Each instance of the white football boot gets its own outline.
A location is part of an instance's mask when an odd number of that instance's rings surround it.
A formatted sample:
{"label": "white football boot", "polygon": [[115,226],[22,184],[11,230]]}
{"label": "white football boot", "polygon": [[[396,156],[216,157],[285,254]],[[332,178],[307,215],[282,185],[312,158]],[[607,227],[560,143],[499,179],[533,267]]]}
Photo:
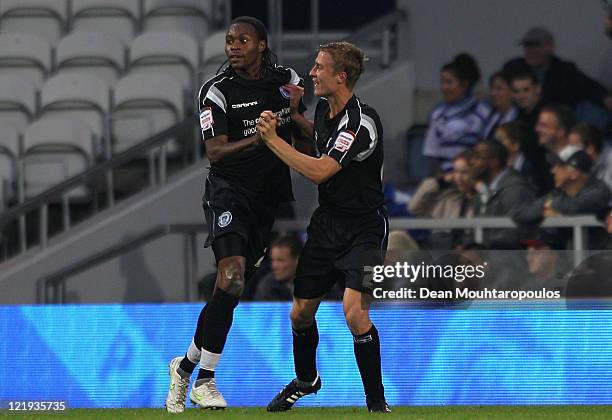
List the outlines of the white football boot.
{"label": "white football boot", "polygon": [[199,386],[193,386],[190,393],[190,400],[201,408],[206,409],[223,409],[227,408],[227,403],[221,393],[217,389],[214,377],[206,380]]}
{"label": "white football boot", "polygon": [[184,356],[180,356],[173,359],[170,363],[169,367],[170,385],[165,404],[167,413],[180,413],[184,412],[187,392],[191,378],[184,378],[178,374],[177,369]]}

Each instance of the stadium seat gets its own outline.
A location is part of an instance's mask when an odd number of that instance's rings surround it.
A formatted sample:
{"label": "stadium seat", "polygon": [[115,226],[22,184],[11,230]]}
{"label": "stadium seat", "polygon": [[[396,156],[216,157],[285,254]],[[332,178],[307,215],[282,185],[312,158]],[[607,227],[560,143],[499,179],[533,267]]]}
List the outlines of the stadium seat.
{"label": "stadium seat", "polygon": [[90,126],[98,141],[95,151],[96,156],[104,153],[103,142],[107,117],[110,106],[108,85],[101,78],[88,74],[59,74],[47,80],[44,85],[41,94],[41,116],[45,117],[51,114],[66,117],[70,117],[86,121]]}
{"label": "stadium seat", "polygon": [[85,31],[89,32],[93,31],[108,32],[112,33],[120,39],[125,45],[129,44],[135,35],[140,29],[140,9],[139,0],[72,0],[72,31]]}
{"label": "stadium seat", "polygon": [[[24,133],[24,163],[25,197],[32,197],[61,182],[84,171],[92,165],[95,139],[95,135],[87,123],[75,118],[54,116],[56,117],[43,117],[27,127]],[[70,198],[85,198],[88,194],[86,187],[79,187],[69,193]]]}
{"label": "stadium seat", "polygon": [[69,73],[85,73],[94,75],[105,81],[109,86],[113,86],[118,78],[122,75],[125,65],[125,49],[121,42],[114,34],[105,32],[75,32],[60,40],[56,52],[56,72],[64,74]]}
{"label": "stadium seat", "polygon": [[208,37],[203,44],[201,54],[202,60],[199,73],[201,82],[204,82],[212,77],[227,58],[225,52],[225,43],[226,31],[218,31]]}
{"label": "stadium seat", "polygon": [[36,114],[36,90],[34,86],[17,75],[5,75],[0,75],[0,127],[12,126],[20,132],[33,120]]}
{"label": "stadium seat", "polygon": [[184,32],[189,34],[197,40],[201,41],[207,37],[211,23],[211,14],[213,1],[189,0],[144,0],[143,21],[144,31],[159,30]]}
{"label": "stadium seat", "polygon": [[149,73],[129,75],[119,80],[115,88],[115,99],[112,114],[112,128],[113,152],[119,153],[181,121],[184,117],[182,89],[179,82],[170,75],[162,74]]}
{"label": "stadium seat", "polygon": [[188,92],[192,92],[195,87],[195,76],[198,64],[198,46],[194,39],[184,33],[164,32],[146,32],[134,39],[130,49],[130,58],[128,68],[129,74],[136,74],[156,72],[161,72],[172,75],[181,83],[182,88]]}
{"label": "stadium seat", "polygon": [[17,130],[13,127],[9,125],[3,125],[0,134],[0,210],[7,207],[8,202],[16,198],[16,189],[18,173],[19,143],[19,135]]}
{"label": "stadium seat", "polygon": [[62,35],[66,33],[67,29],[67,0],[2,0],[0,3],[0,28],[2,33],[25,33],[39,36],[45,39],[53,45],[55,45]]}
{"label": "stadium seat", "polygon": [[34,35],[26,34],[0,34],[0,74],[9,74],[18,75],[23,79],[33,84],[35,87],[40,88],[51,70],[51,48],[49,44],[46,40]]}

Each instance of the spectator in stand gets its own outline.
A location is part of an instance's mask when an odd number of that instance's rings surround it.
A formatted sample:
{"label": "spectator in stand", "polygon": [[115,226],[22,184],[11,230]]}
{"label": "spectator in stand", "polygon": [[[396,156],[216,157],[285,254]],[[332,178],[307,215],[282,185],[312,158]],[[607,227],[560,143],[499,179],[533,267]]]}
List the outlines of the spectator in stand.
{"label": "spectator in stand", "polygon": [[293,283],[302,246],[300,240],[294,236],[282,236],[272,242],[270,249],[271,271],[269,274],[261,278],[253,298],[254,300],[277,301],[291,301],[293,294]]}
{"label": "spectator in stand", "polygon": [[433,110],[430,118],[429,125],[424,141],[423,154],[431,159],[431,175],[439,172],[440,168],[444,171],[451,169],[453,158],[463,150],[471,148],[483,134],[485,119],[489,112],[487,107],[474,97],[473,92],[474,87],[480,79],[480,71],[475,61],[470,55],[463,53],[456,56],[453,61],[444,65],[441,70],[440,80],[443,99]]}
{"label": "spectator in stand", "polygon": [[[610,190],[602,181],[589,175],[592,168],[592,162],[588,154],[576,146],[568,145],[557,154],[550,153],[547,157],[551,164],[555,182],[555,189],[550,193],[530,203],[525,201],[523,205],[513,211],[512,218],[519,225],[528,227],[538,225],[546,218],[562,215],[574,215],[591,214],[603,221],[612,196]],[[591,249],[599,249],[602,245],[603,233],[600,228],[589,229],[590,245]]]}
{"label": "spectator in stand", "polygon": [[612,151],[609,146],[604,146],[603,137],[601,132],[598,127],[587,123],[580,123],[571,130],[569,137],[569,143],[582,148],[587,153],[594,163],[592,171],[595,176],[602,181],[612,190]]}
{"label": "spectator in stand", "polygon": [[486,121],[483,137],[487,139],[494,139],[496,128],[502,124],[515,120],[520,112],[513,102],[512,80],[509,74],[502,71],[500,71],[493,74],[489,79],[491,111]]}
{"label": "spectator in stand", "polygon": [[[477,180],[476,189],[478,193],[475,210],[475,214],[479,216],[507,216],[520,203],[533,201],[534,193],[527,181],[516,171],[508,166],[508,153],[506,149],[500,142],[489,140],[484,140],[476,143],[470,164],[473,176]],[[485,231],[484,245],[490,249],[518,249],[521,232],[515,229],[489,229]]]}
{"label": "spectator in stand", "polygon": [[526,281],[523,285],[522,290],[540,290],[544,288],[551,290],[563,291],[564,286],[564,277],[568,272],[568,268],[565,263],[564,256],[562,252],[565,248],[565,240],[556,229],[540,229],[533,238],[521,241],[521,245],[527,250],[526,255],[528,275]]}
{"label": "spectator in stand", "polygon": [[532,153],[530,154],[529,148],[533,141],[531,139],[532,133],[524,122],[518,120],[506,123],[498,127],[495,133],[495,139],[501,142],[507,150],[509,155],[508,165],[519,173],[530,183],[536,187],[535,189],[538,196],[552,189],[553,183],[550,167],[543,162],[535,160]]}
{"label": "spectator in stand", "polygon": [[575,120],[573,111],[567,107],[554,105],[549,105],[544,107],[540,113],[536,127],[536,132],[538,136],[538,141],[539,145],[545,148],[549,153],[557,154],[569,144],[569,133],[575,124]]}
{"label": "spectator in stand", "polygon": [[589,102],[612,111],[612,97],[606,88],[580,71],[574,63],[562,60],[555,55],[555,42],[552,33],[544,27],[533,27],[520,40],[519,44],[523,46],[524,56],[510,60],[502,68],[512,74],[516,74],[529,69],[534,72],[538,78],[542,87],[542,99],[545,104],[560,104],[575,108],[580,102]]}
{"label": "spectator in stand", "polygon": [[[408,210],[418,217],[447,218],[472,217],[474,213],[475,198],[476,192],[474,188],[474,183],[469,166],[471,151],[465,150],[456,156],[453,161],[453,170],[441,176],[427,178],[421,183],[408,203]],[[446,231],[437,230],[429,237],[428,246],[433,249],[450,249],[469,239],[466,233],[458,230]]]}
{"label": "spectator in stand", "polygon": [[519,109],[518,119],[526,123],[532,131],[534,130],[538,117],[543,105],[541,94],[541,86],[535,74],[529,70],[513,75],[512,80],[513,99]]}

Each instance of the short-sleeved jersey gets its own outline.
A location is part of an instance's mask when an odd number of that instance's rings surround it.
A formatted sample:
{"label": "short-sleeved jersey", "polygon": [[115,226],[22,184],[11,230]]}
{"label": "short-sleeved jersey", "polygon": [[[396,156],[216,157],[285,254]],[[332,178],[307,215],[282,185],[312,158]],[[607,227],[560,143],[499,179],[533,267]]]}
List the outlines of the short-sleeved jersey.
{"label": "short-sleeved jersey", "polygon": [[347,103],[344,109],[331,119],[329,117],[330,108],[327,100],[322,98],[317,104],[314,120],[315,136],[318,153],[328,155],[340,163],[343,168],[327,181],[319,185],[319,205],[335,214],[359,215],[370,213],[384,204],[382,181],[383,153],[383,131],[379,116],[374,109],[363,103],[354,95]]}
{"label": "short-sleeved jersey", "polygon": [[[220,135],[227,135],[230,143],[252,136],[257,132],[256,125],[263,110],[270,110],[280,117],[280,125],[277,129],[278,136],[291,144],[292,123],[289,105],[289,92],[281,86],[287,84],[302,85],[302,81],[294,70],[278,67],[267,69],[263,78],[255,80],[249,80],[238,77],[230,71],[225,71],[208,80],[201,88],[199,94],[199,115],[202,134],[204,141]],[[243,150],[211,164],[211,172],[256,194],[264,194],[266,198],[279,202],[293,200],[289,168],[263,144]],[[306,110],[302,103],[301,112]]]}

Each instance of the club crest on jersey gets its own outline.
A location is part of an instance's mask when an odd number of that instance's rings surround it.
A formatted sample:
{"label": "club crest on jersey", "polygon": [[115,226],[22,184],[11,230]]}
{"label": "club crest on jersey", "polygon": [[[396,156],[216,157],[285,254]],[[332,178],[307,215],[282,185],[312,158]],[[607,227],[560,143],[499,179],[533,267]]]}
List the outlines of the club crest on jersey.
{"label": "club crest on jersey", "polygon": [[341,152],[345,152],[349,150],[356,137],[352,131],[343,131],[339,133],[334,143],[334,147],[333,148]]}
{"label": "club crest on jersey", "polygon": [[225,211],[219,216],[218,221],[218,226],[222,228],[227,226],[231,223],[232,219],[232,215],[230,211]]}
{"label": "club crest on jersey", "polygon": [[280,85],[279,90],[282,96],[286,99],[290,99],[290,92],[285,87],[281,86]]}
{"label": "club crest on jersey", "polygon": [[206,107],[201,110],[199,117],[200,115],[200,121],[201,129],[204,131],[208,130],[213,127],[214,122],[212,113],[212,109],[210,107]]}

